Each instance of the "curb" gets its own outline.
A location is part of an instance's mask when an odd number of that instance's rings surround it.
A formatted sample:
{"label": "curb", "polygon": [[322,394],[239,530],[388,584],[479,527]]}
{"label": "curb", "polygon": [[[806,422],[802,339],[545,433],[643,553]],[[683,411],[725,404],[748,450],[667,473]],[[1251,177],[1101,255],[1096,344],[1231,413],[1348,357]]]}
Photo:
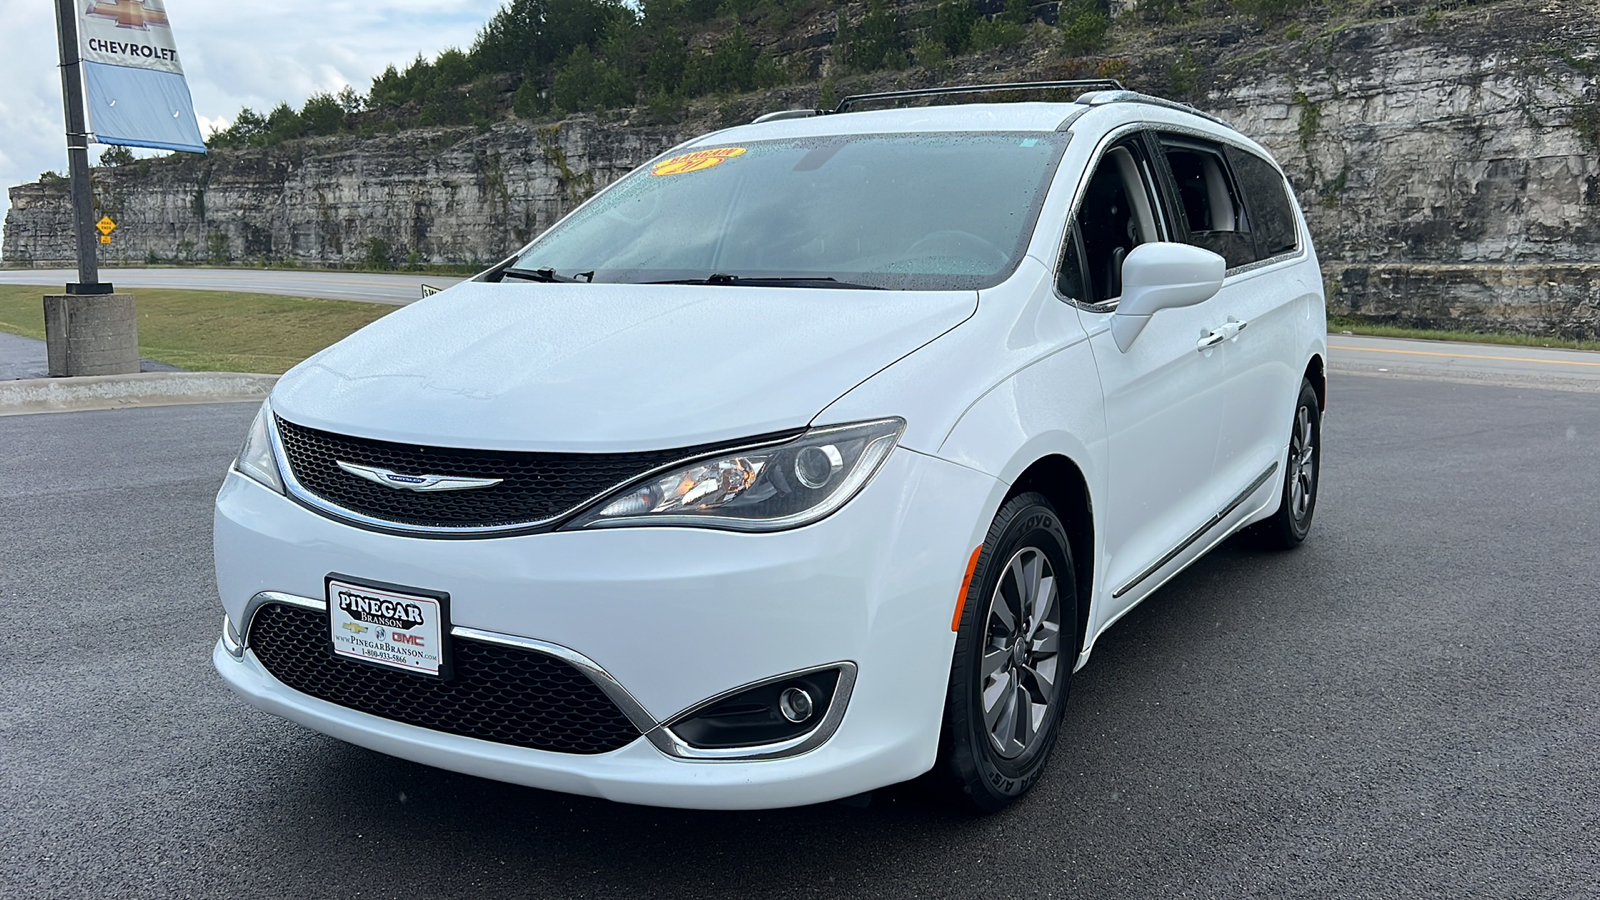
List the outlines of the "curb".
{"label": "curb", "polygon": [[278,379],[276,375],[240,373],[150,372],[124,375],[72,377],[0,381],[0,416],[167,405],[257,401],[264,399]]}

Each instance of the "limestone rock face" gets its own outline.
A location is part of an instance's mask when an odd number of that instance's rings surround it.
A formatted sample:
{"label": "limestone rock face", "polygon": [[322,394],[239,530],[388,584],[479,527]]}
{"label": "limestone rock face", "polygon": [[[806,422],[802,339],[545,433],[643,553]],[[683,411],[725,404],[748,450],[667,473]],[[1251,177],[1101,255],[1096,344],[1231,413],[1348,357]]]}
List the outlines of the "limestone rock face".
{"label": "limestone rock face", "polygon": [[[1513,330],[1600,339],[1600,30],[1593,0],[1567,6],[1523,0],[1465,0],[1441,15],[1395,0],[1392,15],[1336,29],[1257,28],[1237,17],[1206,23],[1110,63],[1132,87],[1201,97],[1197,105],[1223,116],[1276,154],[1297,191],[1327,276],[1330,310],[1414,325]],[[712,127],[706,121],[669,129],[578,116],[552,126],[507,122],[489,129],[417,130],[366,139],[317,139],[264,150],[148,162],[95,172],[97,203],[122,226],[103,255],[106,262],[187,261],[229,263],[293,260],[306,264],[491,263],[531,238],[588,195],[677,142]],[[14,187],[2,245],[6,264],[66,264],[71,257],[65,184],[41,183]],[[1004,73],[978,71],[979,58],[959,60],[944,81],[1048,79],[1084,73],[1082,62],[1020,48],[1001,55]],[[795,86],[759,100],[724,103],[753,112],[814,104],[813,92]],[[916,70],[879,77],[883,88],[935,83],[938,76]]]}
{"label": "limestone rock face", "polygon": [[1600,94],[1593,76],[1600,67],[1600,20],[1588,3],[1565,7],[1502,3],[1453,15],[1433,32],[1413,21],[1360,24],[1313,43],[1258,59],[1254,78],[1240,72],[1213,93],[1207,106],[1274,151],[1298,190],[1328,281],[1330,310],[1423,325],[1514,330],[1592,338],[1600,335]]}
{"label": "limestone rock face", "polygon": [[[592,193],[681,140],[674,130],[650,128],[598,128],[590,118],[576,117],[552,126],[502,123],[483,133],[471,128],[412,130],[365,140],[328,138],[268,149],[180,157],[93,171],[97,206],[119,224],[112,245],[102,245],[102,263],[199,262],[227,264],[291,261],[306,264],[494,263],[536,235]],[[3,246],[7,264],[56,265],[71,261],[70,208],[65,185],[51,182],[13,187]]]}

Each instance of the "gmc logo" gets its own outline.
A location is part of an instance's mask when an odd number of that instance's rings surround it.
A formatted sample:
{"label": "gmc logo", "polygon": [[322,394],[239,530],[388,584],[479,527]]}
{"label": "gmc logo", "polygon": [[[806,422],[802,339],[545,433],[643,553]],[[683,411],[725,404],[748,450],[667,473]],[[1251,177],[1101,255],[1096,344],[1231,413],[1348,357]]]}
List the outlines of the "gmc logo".
{"label": "gmc logo", "polygon": [[420,647],[424,645],[424,639],[422,635],[418,635],[399,633],[394,633],[391,637],[393,642],[402,644],[406,644]]}

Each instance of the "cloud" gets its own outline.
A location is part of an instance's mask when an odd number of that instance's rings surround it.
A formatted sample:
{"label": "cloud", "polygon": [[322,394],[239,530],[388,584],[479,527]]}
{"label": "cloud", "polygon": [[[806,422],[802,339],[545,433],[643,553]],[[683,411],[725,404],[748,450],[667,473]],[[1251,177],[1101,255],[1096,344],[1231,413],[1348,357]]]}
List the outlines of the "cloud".
{"label": "cloud", "polygon": [[[403,66],[420,53],[428,58],[451,46],[466,48],[504,0],[281,0],[271,5],[165,0],[203,133],[228,125],[242,106],[265,112],[282,101],[298,108],[311,93],[335,92],[348,83],[364,94],[374,76],[391,64]],[[0,55],[0,124],[0,188],[33,181],[45,170],[67,170],[55,23],[51,3],[0,2],[0,34],[6,35],[6,52]],[[9,207],[9,197],[0,197],[0,218]]]}

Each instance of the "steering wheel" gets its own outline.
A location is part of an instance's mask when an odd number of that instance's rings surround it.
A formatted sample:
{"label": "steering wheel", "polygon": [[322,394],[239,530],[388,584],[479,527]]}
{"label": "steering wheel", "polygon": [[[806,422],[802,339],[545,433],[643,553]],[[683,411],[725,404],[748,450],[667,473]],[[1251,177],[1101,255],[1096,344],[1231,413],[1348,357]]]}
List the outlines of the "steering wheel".
{"label": "steering wheel", "polygon": [[946,229],[930,233],[917,240],[908,249],[907,253],[912,256],[925,255],[943,255],[966,256],[966,253],[918,253],[919,249],[931,244],[936,244],[941,241],[947,241],[962,248],[975,248],[1000,265],[1004,265],[1010,261],[1010,256],[990,241],[974,233],[953,229]]}

